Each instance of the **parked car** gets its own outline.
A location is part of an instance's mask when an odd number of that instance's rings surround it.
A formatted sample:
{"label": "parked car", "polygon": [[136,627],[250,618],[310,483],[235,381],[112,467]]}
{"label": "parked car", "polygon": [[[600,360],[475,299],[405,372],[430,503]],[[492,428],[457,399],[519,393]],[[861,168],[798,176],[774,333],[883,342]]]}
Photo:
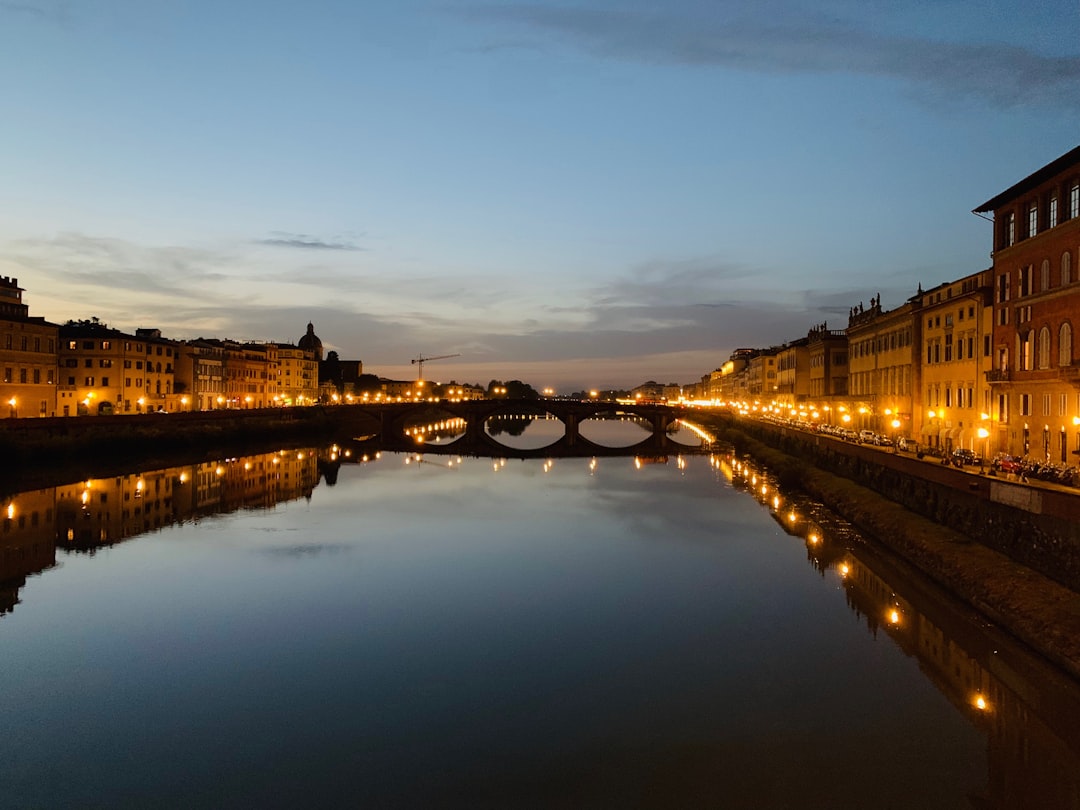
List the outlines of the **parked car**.
{"label": "parked car", "polygon": [[963,448],[959,448],[952,451],[951,458],[953,464],[958,467],[962,467],[966,465],[980,465],[982,461],[981,457],[971,450]]}

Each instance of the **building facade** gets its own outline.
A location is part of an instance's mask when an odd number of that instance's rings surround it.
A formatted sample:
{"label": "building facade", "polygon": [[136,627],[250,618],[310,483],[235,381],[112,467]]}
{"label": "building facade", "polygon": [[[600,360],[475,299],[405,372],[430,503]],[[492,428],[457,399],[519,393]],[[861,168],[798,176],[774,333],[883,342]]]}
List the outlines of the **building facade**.
{"label": "building facade", "polygon": [[56,393],[58,326],[41,318],[29,316],[29,308],[22,300],[23,289],[15,278],[0,277],[0,380],[0,418],[42,417],[55,415],[57,406]]}
{"label": "building facade", "polygon": [[992,428],[990,394],[987,377],[991,362],[993,309],[991,301],[992,270],[985,270],[922,292],[916,317],[921,336],[919,359],[919,389],[921,406],[916,414],[917,434],[922,443],[949,451],[958,448],[970,449],[983,456],[989,451]]}
{"label": "building facade", "polygon": [[992,368],[988,373],[994,450],[1061,463],[1075,463],[1080,449],[1080,367],[1074,347],[1074,334],[1080,320],[1080,286],[1077,282],[1080,239],[1080,147],[1076,147],[976,208],[974,213],[993,214],[993,305]]}
{"label": "building facade", "polygon": [[914,315],[918,302],[910,300],[892,310],[883,310],[879,295],[871,299],[869,307],[858,306],[851,309],[846,333],[848,340],[848,408],[856,416],[858,427],[891,437],[912,437],[918,434],[918,421],[915,416],[916,388],[919,367],[916,352],[918,322]]}

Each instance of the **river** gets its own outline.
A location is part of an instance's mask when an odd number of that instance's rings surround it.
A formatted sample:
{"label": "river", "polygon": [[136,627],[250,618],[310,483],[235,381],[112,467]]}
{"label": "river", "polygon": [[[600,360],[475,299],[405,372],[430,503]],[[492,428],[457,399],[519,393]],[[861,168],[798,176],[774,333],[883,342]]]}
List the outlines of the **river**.
{"label": "river", "polygon": [[0,606],[0,777],[5,805],[13,807],[429,807],[1080,808],[1080,701],[1075,684],[874,547],[821,507],[781,492],[766,472],[720,448],[648,457],[512,460],[433,454],[349,453],[340,448],[308,448],[82,481],[4,497]]}

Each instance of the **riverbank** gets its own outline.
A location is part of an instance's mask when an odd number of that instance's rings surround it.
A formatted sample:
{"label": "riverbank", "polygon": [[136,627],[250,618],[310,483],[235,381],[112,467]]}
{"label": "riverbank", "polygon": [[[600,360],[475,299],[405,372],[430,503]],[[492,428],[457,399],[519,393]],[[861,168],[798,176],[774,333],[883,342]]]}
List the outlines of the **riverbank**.
{"label": "riverbank", "polygon": [[349,409],[313,407],[99,417],[76,417],[0,421],[0,492],[50,485],[59,481],[130,473],[134,468],[147,469],[195,462],[211,458],[250,454],[274,448],[321,444],[377,430],[378,422]]}
{"label": "riverbank", "polygon": [[952,593],[1073,676],[1080,680],[1080,594],[953,529],[917,514],[854,481],[822,470],[807,461],[773,448],[724,421],[716,420],[713,424],[717,437],[771,468],[784,486],[798,488],[836,512],[878,543]]}

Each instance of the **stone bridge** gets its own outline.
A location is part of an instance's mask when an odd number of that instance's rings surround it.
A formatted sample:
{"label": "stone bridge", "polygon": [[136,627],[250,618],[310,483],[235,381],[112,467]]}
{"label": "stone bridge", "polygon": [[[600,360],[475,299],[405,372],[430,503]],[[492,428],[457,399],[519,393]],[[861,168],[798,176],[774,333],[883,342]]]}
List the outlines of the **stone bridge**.
{"label": "stone bridge", "polygon": [[[659,455],[692,451],[696,449],[669,439],[668,431],[680,417],[680,409],[658,404],[621,404],[600,401],[511,399],[487,400],[376,404],[343,406],[377,419],[380,427],[378,436],[373,439],[383,450],[417,451],[424,453],[495,456],[515,458],[548,458],[557,457]],[[564,435],[551,445],[535,449],[511,448],[486,433],[485,424],[492,417],[529,416],[541,417],[548,414],[558,418],[564,426]],[[640,443],[627,447],[611,447],[595,443],[580,434],[580,424],[587,419],[606,416],[639,418],[651,427],[651,434]],[[446,444],[418,443],[405,432],[408,426],[447,418],[461,418],[465,423],[464,435]]]}

